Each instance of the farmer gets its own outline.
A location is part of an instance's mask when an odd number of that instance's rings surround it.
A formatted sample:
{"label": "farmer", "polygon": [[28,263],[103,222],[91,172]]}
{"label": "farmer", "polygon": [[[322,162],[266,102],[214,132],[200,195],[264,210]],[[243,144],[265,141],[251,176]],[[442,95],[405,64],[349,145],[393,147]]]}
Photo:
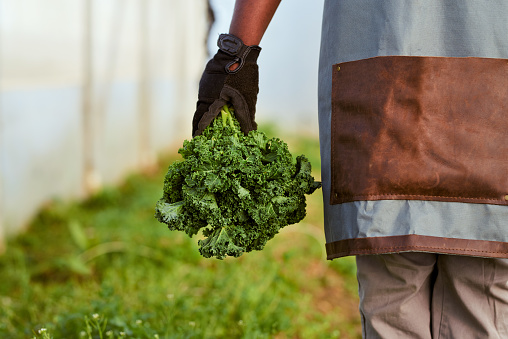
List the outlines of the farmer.
{"label": "farmer", "polygon": [[[369,338],[508,338],[508,179],[508,1],[447,0],[423,1],[384,0],[329,0],[325,2],[321,43],[319,77],[319,116],[326,245],[328,259],[356,255],[363,336]],[[198,135],[211,122],[225,102],[233,103],[244,133],[257,127],[254,118],[258,85],[257,58],[260,52],[259,44],[280,0],[237,0],[229,34],[219,36],[219,50],[207,66],[200,83],[198,104],[193,123],[193,134]]]}

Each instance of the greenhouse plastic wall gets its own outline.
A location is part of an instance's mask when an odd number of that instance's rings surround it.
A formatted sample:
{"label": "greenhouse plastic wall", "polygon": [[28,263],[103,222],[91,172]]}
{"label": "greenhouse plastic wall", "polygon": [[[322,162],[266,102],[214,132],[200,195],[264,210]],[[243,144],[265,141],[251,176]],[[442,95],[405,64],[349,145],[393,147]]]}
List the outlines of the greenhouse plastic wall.
{"label": "greenhouse plastic wall", "polygon": [[159,152],[173,147],[184,138],[190,137],[191,115],[194,110],[197,84],[203,65],[207,58],[205,42],[208,28],[207,0],[0,0],[0,251],[6,238],[22,231],[40,207],[53,199],[81,199],[104,185],[117,183],[128,173],[153,165]]}

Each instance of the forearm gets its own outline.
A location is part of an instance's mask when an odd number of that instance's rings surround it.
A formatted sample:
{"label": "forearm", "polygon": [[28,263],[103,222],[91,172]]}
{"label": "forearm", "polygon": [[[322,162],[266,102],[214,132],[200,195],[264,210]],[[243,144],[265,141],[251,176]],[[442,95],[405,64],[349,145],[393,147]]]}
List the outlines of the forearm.
{"label": "forearm", "polygon": [[262,38],[281,0],[236,0],[235,7],[229,33],[234,35],[241,39],[246,45],[259,45]]}

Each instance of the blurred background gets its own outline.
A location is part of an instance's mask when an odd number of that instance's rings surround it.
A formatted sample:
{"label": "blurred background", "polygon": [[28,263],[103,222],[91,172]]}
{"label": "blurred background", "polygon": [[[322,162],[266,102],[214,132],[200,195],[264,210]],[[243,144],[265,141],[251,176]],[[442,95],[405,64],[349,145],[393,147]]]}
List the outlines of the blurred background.
{"label": "blurred background", "polygon": [[[190,135],[190,123],[194,111],[199,78],[206,62],[216,49],[216,39],[220,33],[227,32],[235,0],[0,0],[0,242],[24,229],[37,210],[50,199],[79,199],[88,196],[105,185],[116,183],[134,170],[152,166],[160,152],[173,148]],[[291,0],[282,2],[261,44],[263,50],[260,57],[260,90],[257,118],[259,122],[269,121],[293,134],[299,131],[317,135],[317,71],[322,5],[322,1]]]}
{"label": "blurred background", "polygon": [[[329,261],[325,258],[321,191],[307,197],[307,216],[300,224],[287,226],[260,251],[249,252],[238,258],[206,259],[199,255],[197,240],[179,232],[171,232],[154,218],[154,205],[161,196],[167,165],[180,158],[176,150],[190,137],[199,79],[208,59],[215,53],[218,34],[228,31],[235,0],[0,0],[0,339],[101,338],[277,338],[361,338],[355,263],[352,257]],[[256,118],[265,134],[282,138],[294,155],[305,154],[311,162],[315,179],[320,180],[319,143],[317,133],[317,73],[323,1],[283,0],[261,43],[260,65],[260,91]]]}

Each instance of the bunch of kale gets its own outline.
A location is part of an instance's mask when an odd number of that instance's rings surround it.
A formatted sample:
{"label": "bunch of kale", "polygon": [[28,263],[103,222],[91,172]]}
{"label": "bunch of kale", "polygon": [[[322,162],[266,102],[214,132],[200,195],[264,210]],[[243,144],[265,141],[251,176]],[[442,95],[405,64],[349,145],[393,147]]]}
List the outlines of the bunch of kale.
{"label": "bunch of kale", "polygon": [[269,138],[261,131],[251,131],[247,136],[241,132],[239,124],[232,115],[232,109],[224,106],[220,116],[200,135],[185,141],[179,151],[184,160],[173,163],[169,168],[164,181],[163,196],[157,203],[155,216],[161,222],[167,224],[170,230],[183,231],[191,237],[201,231],[206,238],[198,241],[200,254],[207,258],[214,256],[221,259],[227,256],[237,257],[252,250],[261,250],[269,239],[273,238],[282,227],[299,222],[306,216],[306,203],[305,194],[311,194],[322,185],[311,176],[311,163],[302,155],[297,157],[295,163],[286,143],[276,138]]}

